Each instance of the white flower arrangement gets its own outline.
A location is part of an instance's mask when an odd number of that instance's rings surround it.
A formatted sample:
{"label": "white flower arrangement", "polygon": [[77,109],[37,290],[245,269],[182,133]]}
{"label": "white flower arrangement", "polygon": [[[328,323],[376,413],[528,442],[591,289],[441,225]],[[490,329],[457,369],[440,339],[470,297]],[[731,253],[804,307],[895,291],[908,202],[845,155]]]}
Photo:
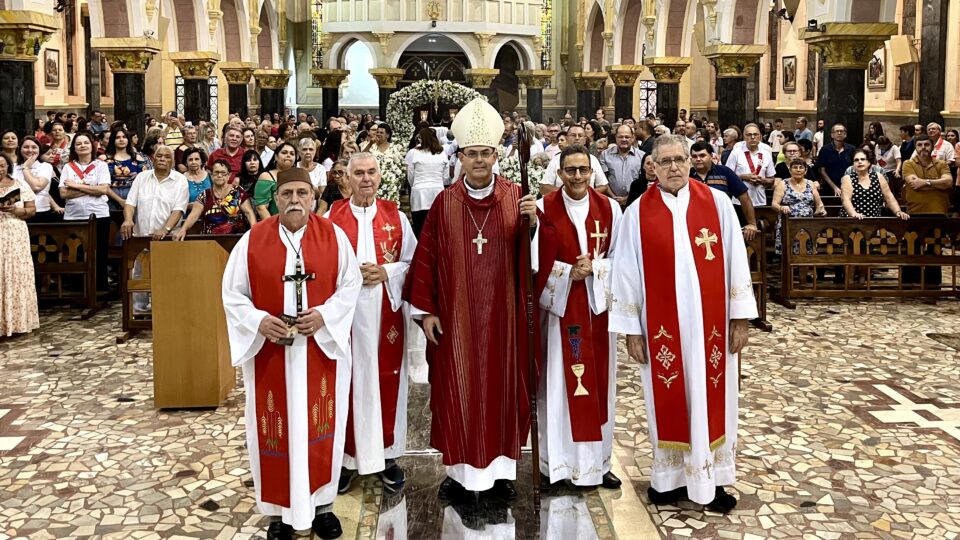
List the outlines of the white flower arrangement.
{"label": "white flower arrangement", "polygon": [[381,174],[381,183],[377,195],[378,198],[392,201],[399,204],[400,200],[400,191],[403,183],[407,181],[406,176],[406,170],[403,157],[400,152],[400,147],[396,145],[391,145],[386,152],[380,152],[374,149],[371,150],[378,162]]}
{"label": "white flower arrangement", "polygon": [[421,80],[394,93],[390,96],[387,107],[387,121],[393,129],[393,140],[405,143],[411,139],[415,128],[413,121],[413,112],[419,106],[438,100],[448,104],[462,106],[479,97],[487,101],[487,98],[475,90],[447,80]]}
{"label": "white flower arrangement", "polygon": [[[521,183],[521,178],[519,158],[519,152],[512,152],[508,154],[502,145],[497,148],[498,154],[499,175],[519,186]],[[540,195],[539,185],[545,173],[545,168],[537,166],[532,160],[528,165],[528,180],[530,184],[530,193],[536,197]]]}

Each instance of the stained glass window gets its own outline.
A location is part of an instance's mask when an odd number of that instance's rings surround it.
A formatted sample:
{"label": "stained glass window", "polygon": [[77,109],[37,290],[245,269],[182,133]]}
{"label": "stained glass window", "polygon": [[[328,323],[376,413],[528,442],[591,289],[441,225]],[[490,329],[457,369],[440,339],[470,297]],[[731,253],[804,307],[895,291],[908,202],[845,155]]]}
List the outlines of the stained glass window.
{"label": "stained glass window", "polygon": [[541,16],[541,42],[542,46],[541,53],[541,69],[547,70],[551,69],[552,39],[552,0],[544,0]]}
{"label": "stained glass window", "polygon": [[324,54],[322,40],[322,24],[323,20],[322,13],[322,0],[312,0],[311,5],[311,22],[312,44],[312,56],[314,68],[323,68],[323,56]]}

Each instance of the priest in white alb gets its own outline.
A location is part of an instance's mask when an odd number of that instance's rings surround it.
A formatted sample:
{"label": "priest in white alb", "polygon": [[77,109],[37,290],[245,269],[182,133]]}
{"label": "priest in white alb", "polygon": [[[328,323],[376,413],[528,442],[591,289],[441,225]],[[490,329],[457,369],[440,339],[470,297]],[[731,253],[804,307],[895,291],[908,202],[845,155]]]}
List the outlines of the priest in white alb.
{"label": "priest in white alb", "polygon": [[746,250],[735,211],[727,195],[688,178],[691,163],[684,138],[667,134],[656,139],[652,154],[658,182],[626,210],[614,248],[610,330],[626,334],[628,354],[640,362],[650,437],[654,452],[648,496],[653,504],[673,504],[683,497],[724,514],[734,508],[737,500],[722,487],[735,484],[738,412],[738,355],[748,340],[748,321],[757,316]]}
{"label": "priest in white alb", "polygon": [[616,237],[622,214],[618,201],[595,191],[590,185],[593,174],[589,152],[583,145],[570,145],[559,154],[558,174],[563,186],[537,202],[542,214],[536,240],[539,247],[539,265],[538,280],[544,283],[540,300],[542,328],[545,339],[545,368],[538,390],[540,469],[548,485],[567,480],[578,486],[602,486],[611,489],[619,488],[621,481],[610,471],[615,407],[616,371],[616,334],[608,331],[608,300],[613,252],[610,248]]}
{"label": "priest in white alb", "polygon": [[347,172],[352,194],[350,198],[335,202],[325,216],[344,231],[356,253],[364,283],[359,295],[352,332],[353,372],[350,410],[348,418],[344,459],[338,491],[347,492],[356,473],[363,475],[378,473],[387,491],[397,491],[404,483],[404,473],[394,460],[405,452],[407,421],[407,374],[406,319],[402,296],[405,279],[418,243],[409,222],[396,203],[376,197],[382,179],[376,157],[368,152],[351,155]]}
{"label": "priest in white alb", "polygon": [[222,290],[233,365],[242,368],[246,397],[245,412],[248,450],[258,509],[265,515],[278,517],[268,526],[267,539],[292,539],[295,530],[312,529],[321,539],[336,538],[343,534],[339,521],[332,512],[344,447],[351,373],[350,329],[363,277],[345,233],[329,221],[312,214],[315,192],[305,169],[295,168],[278,173],[276,197],[279,214],[254,226],[234,247],[225,270]]}

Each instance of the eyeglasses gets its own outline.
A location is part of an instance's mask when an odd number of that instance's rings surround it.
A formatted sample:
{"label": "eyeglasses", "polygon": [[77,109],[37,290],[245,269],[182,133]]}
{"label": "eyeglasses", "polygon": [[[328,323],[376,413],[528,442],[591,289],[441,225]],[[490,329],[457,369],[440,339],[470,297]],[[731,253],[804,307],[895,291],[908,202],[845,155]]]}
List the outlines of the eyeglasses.
{"label": "eyeglasses", "polygon": [[334,170],[330,172],[331,176],[344,176],[344,171],[340,170]]}
{"label": "eyeglasses", "polygon": [[471,160],[486,160],[494,155],[494,150],[488,149],[480,152],[474,151],[467,151],[463,152],[464,156]]}
{"label": "eyeglasses", "polygon": [[212,176],[216,177],[225,176],[229,176],[231,172],[227,171],[212,171]]}
{"label": "eyeglasses", "polygon": [[563,172],[568,176],[575,176],[579,174],[579,176],[584,177],[589,176],[592,172],[592,167],[564,167]]}
{"label": "eyeglasses", "polygon": [[674,158],[665,158],[657,160],[655,163],[661,167],[668,169],[673,168],[671,167],[676,166],[679,168],[683,168],[683,166],[686,162],[688,158],[680,157],[676,157]]}
{"label": "eyeglasses", "polygon": [[852,162],[867,162],[868,160],[867,158],[861,157],[856,157],[858,158],[853,158]]}
{"label": "eyeglasses", "polygon": [[744,136],[747,137],[753,138],[754,137],[760,137],[760,133],[745,133]]}

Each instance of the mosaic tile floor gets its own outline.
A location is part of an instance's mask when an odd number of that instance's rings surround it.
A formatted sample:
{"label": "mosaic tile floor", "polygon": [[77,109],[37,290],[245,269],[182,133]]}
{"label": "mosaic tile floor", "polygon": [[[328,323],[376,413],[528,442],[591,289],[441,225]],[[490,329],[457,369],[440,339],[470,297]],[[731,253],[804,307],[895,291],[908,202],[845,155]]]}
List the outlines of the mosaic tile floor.
{"label": "mosaic tile floor", "polygon": [[[497,517],[481,516],[482,531],[471,531],[475,537],[535,538],[536,527],[548,538],[883,538],[957,538],[960,534],[960,366],[956,346],[960,346],[960,305],[954,302],[851,301],[801,303],[795,312],[770,305],[771,334],[754,332],[744,361],[737,485],[738,509],[726,516],[706,512],[692,503],[657,508],[646,504],[650,456],[638,367],[621,355],[614,468],[625,482],[623,491],[565,491],[546,498],[539,520],[532,515],[521,484],[521,503]],[[219,410],[158,412],[152,406],[151,346],[149,333],[118,346],[114,339],[120,332],[117,305],[82,322],[77,311],[63,310],[43,312],[41,331],[0,341],[0,538],[262,538],[266,520],[255,512],[244,445],[241,390],[235,390]],[[443,475],[438,456],[426,448],[427,391],[416,387],[412,392],[410,452],[401,461],[411,479],[402,497],[384,496],[378,480],[361,481],[334,505],[348,538],[461,538],[464,523],[477,528],[477,516],[454,508],[440,509],[433,494]]]}

